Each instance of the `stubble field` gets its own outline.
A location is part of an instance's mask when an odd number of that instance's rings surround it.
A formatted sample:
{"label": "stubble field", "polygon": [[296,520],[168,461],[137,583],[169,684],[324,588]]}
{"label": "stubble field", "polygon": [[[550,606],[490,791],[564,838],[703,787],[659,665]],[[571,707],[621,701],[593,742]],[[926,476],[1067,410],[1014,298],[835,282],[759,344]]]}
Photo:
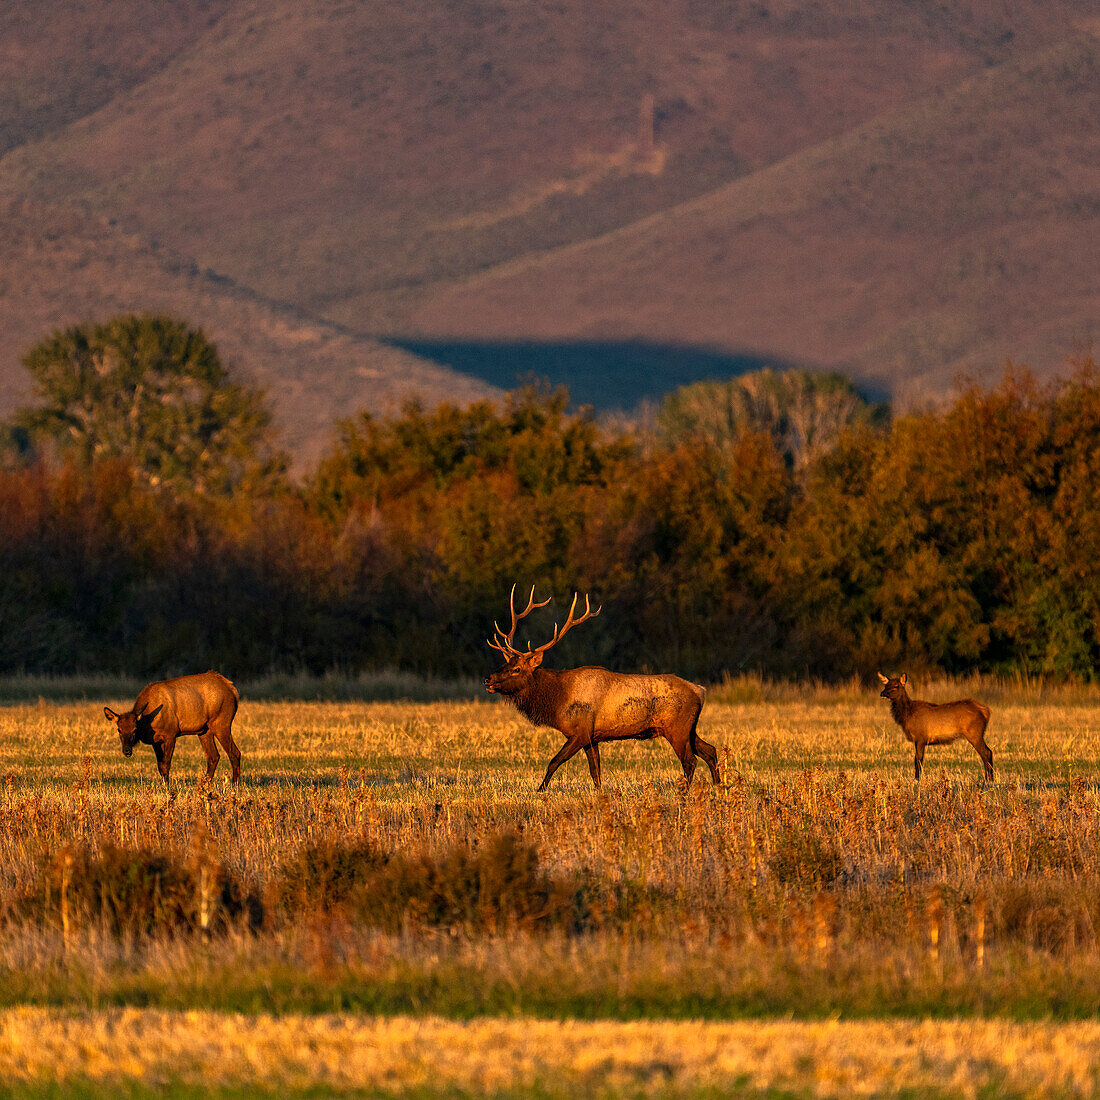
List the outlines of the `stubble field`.
{"label": "stubble field", "polygon": [[373,1095],[745,1094],[1092,1095],[1100,1046],[1100,713],[1093,693],[987,690],[997,783],[984,786],[977,758],[966,744],[929,750],[920,789],[911,781],[912,755],[876,692],[731,689],[712,691],[699,731],[719,749],[724,785],[714,789],[701,768],[688,792],[667,743],[624,743],[603,749],[604,792],[594,793],[582,756],[562,767],[547,794],[533,793],[561,739],[496,703],[243,703],[234,730],[244,756],[242,786],[227,787],[227,760],[207,787],[195,738],[181,740],[173,766],[173,797],[166,797],[148,747],[125,760],[99,702],[0,707],[0,1077],[17,1093],[88,1091],[357,1092]]}

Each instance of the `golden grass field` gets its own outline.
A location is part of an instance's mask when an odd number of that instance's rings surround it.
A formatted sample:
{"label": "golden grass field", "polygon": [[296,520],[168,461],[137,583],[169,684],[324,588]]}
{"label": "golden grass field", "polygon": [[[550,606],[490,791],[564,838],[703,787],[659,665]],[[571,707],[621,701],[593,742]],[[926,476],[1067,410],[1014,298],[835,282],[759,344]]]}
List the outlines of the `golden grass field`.
{"label": "golden grass field", "polygon": [[[702,768],[687,793],[667,743],[624,743],[603,748],[604,792],[594,793],[582,755],[562,767],[547,794],[533,793],[561,739],[495,702],[347,704],[243,702],[234,730],[244,758],[242,786],[230,789],[226,759],[208,788],[196,739],[178,744],[169,799],[146,746],[123,759],[102,702],[0,707],[0,865],[4,918],[0,949],[0,1079],[29,1094],[59,1079],[67,1092],[120,1086],[143,1091],[359,1091],[380,1095],[612,1095],[1093,1095],[1100,1027],[1100,714],[1092,693],[989,690],[996,784],[982,784],[979,760],[966,743],[929,750],[920,788],[911,779],[911,752],[876,692],[795,690],[745,703],[719,688],[705,708],[699,732],[718,746],[725,784],[713,789]],[[278,891],[302,846],[363,844],[390,860],[405,852],[445,869],[456,851],[487,851],[503,831],[538,853],[539,871],[582,917],[477,902],[442,919],[422,907],[397,916],[360,900],[331,905],[321,893]],[[109,925],[100,906],[60,898],[66,860],[139,847],[189,866],[204,859],[264,900],[262,927],[233,918],[209,936],[178,928],[152,933]],[[466,890],[455,874],[432,889]]]}
{"label": "golden grass field", "polygon": [[972,1095],[1091,1096],[1100,1082],[1100,1023],[1022,1025],[1003,1021],[754,1022],[750,1023],[538,1021],[490,1018],[458,1023],[437,1017],[264,1016],[126,1009],[79,1015],[61,1010],[22,1008],[0,1013],[0,1078],[27,1088],[48,1080],[106,1089],[138,1081],[150,1091],[166,1087],[202,1089],[241,1088],[278,1094],[296,1090],[353,1091],[371,1088],[382,1094],[409,1089],[448,1094],[513,1095],[534,1089],[543,1096],[788,1095]]}

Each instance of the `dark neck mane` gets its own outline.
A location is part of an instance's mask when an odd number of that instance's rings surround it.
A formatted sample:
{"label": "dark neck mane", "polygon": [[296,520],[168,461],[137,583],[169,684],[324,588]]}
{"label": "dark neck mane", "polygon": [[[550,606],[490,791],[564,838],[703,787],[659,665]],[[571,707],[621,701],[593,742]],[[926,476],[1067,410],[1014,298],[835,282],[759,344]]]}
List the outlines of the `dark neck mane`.
{"label": "dark neck mane", "polygon": [[901,695],[890,699],[892,716],[895,722],[900,726],[904,727],[905,721],[913,709],[913,702],[903,688]]}
{"label": "dark neck mane", "polygon": [[523,690],[512,696],[511,700],[519,712],[535,725],[552,725],[555,717],[556,681],[559,674],[555,671],[538,668],[534,671],[528,684]]}

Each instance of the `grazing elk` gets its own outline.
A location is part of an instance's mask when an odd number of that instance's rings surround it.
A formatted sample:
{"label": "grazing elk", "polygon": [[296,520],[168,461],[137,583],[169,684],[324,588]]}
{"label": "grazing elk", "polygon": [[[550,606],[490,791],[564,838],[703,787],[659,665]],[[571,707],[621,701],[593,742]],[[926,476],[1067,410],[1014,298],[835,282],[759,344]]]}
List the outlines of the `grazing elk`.
{"label": "grazing elk", "polygon": [[177,736],[197,735],[207,757],[207,779],[212,778],[220,758],[216,743],[220,743],[230,758],[233,784],[239,782],[241,753],[232,738],[231,726],[238,707],[239,695],[232,681],[212,671],[151,683],[141,690],[131,711],[118,714],[105,706],[105,717],[116,723],[124,757],[131,757],[135,743],[152,744],[160,773],[167,785]]}
{"label": "grazing elk", "polygon": [[907,675],[903,673],[900,677],[888,677],[879,672],[878,677],[884,686],[880,695],[890,700],[893,719],[903,730],[915,749],[915,779],[920,780],[926,746],[951,743],[964,737],[974,748],[982,760],[986,780],[993,781],[992,753],[985,741],[984,735],[991,713],[985,705],[969,699],[940,704],[911,699],[906,691]]}
{"label": "grazing elk", "polygon": [[704,701],[705,689],[673,675],[642,675],[620,674],[594,666],[559,671],[540,668],[545,653],[577,625],[600,613],[601,607],[592,612],[587,595],[584,615],[575,619],[578,596],[574,597],[564,626],[555,625],[552,640],[534,649],[516,650],[513,645],[517,624],[533,610],[550,602],[535,603],[533,587],[525,611],[515,613],[515,585],[510,596],[511,626],[507,634],[494,622],[496,640],[487,643],[505,657],[505,666],[483,679],[487,692],[505,695],[530,722],[555,728],[567,739],[565,744],[549,763],[539,791],[545,790],[558,768],[583,748],[594,786],[601,788],[599,742],[628,739],[647,740],[659,735],[667,738],[680,760],[687,783],[691,782],[698,754],[707,763],[714,783],[720,783],[716,748],[697,735],[696,726]]}

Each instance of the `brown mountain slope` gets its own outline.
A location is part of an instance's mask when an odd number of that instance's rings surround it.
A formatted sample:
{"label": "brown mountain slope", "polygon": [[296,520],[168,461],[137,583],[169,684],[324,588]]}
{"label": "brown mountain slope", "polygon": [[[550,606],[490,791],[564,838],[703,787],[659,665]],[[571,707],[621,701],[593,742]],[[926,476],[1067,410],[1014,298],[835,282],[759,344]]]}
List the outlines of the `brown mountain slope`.
{"label": "brown mountain slope", "polygon": [[1010,357],[1047,369],[1100,333],[1100,42],[1087,33],[1035,57],[1007,63],[957,87],[801,153],[687,204],[589,242],[512,264],[435,293],[409,319],[412,332],[481,339],[643,336],[654,341],[763,349],[788,359],[841,369],[892,392],[943,389],[959,371],[978,371]]}
{"label": "brown mountain slope", "polygon": [[143,240],[78,213],[20,200],[0,201],[0,217],[9,230],[0,241],[0,329],[6,354],[0,374],[0,409],[9,410],[30,399],[30,377],[23,368],[13,369],[16,358],[52,328],[129,311],[166,311],[202,326],[216,340],[223,357],[237,376],[266,388],[282,439],[302,470],[314,463],[333,434],[334,421],[361,408],[389,411],[415,396],[446,395],[463,402],[494,394],[493,388],[401,351],[238,289],[167,252],[153,252]]}
{"label": "brown mountain slope", "polygon": [[[533,5],[524,0],[408,0],[352,5],[324,0],[226,0],[219,19],[147,80],[65,130],[0,162],[0,187],[61,202],[74,201],[257,291],[365,331],[397,326],[426,282],[452,280],[523,255],[591,237],[687,199],[1003,58],[1064,36],[1082,11],[1100,8],[1095,0],[1021,0],[1010,9],[998,0],[934,6],[885,0],[785,0],[779,3],[683,0],[657,5],[640,0],[565,0],[555,5]],[[638,119],[648,93],[653,96],[655,148],[637,148]]]}
{"label": "brown mountain slope", "polygon": [[[886,0],[565,0],[550,6],[519,0],[194,0],[166,7],[151,0],[80,0],[61,9],[30,0],[0,13],[0,200],[7,232],[0,240],[0,414],[27,391],[17,356],[49,327],[125,308],[167,309],[204,325],[245,372],[270,387],[294,445],[314,454],[333,414],[417,390],[428,398],[473,396],[486,388],[358,334],[579,337],[628,334],[856,367],[872,378],[1029,351],[1088,327],[1094,304],[1080,277],[1091,208],[1084,173],[1093,93],[1068,95],[1056,76],[1029,78],[1026,59],[1100,14],[1100,0],[980,0],[948,5]],[[1007,60],[1024,66],[1007,116],[995,94],[965,92],[907,110],[919,98]],[[1012,196],[1013,139],[1027,172],[1020,196]],[[996,181],[977,169],[990,147]],[[849,134],[889,110],[892,122]]]}
{"label": "brown mountain slope", "polygon": [[27,141],[37,140],[104,106],[114,97],[141,84],[189,48],[223,14],[231,0],[189,0],[185,3],[151,5],[149,0],[51,0],[20,0],[0,5],[0,154]]}

